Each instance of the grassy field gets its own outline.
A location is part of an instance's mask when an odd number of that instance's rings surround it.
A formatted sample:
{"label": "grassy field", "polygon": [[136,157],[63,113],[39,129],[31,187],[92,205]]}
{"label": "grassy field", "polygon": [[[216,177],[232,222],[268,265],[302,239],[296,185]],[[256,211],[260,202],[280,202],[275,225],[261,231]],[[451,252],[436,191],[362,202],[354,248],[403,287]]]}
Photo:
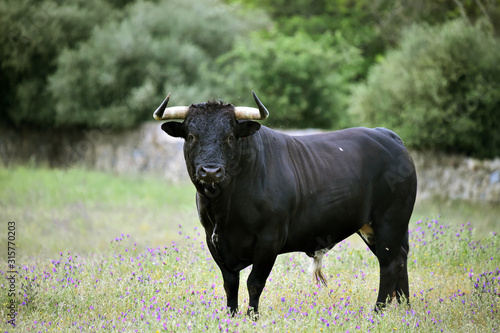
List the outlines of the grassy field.
{"label": "grassy field", "polygon": [[[418,202],[411,221],[409,270],[412,307],[392,305],[380,315],[372,311],[378,289],[378,264],[373,255],[353,237],[334,247],[324,262],[324,271],[328,278],[328,288],[314,284],[308,272],[310,259],[301,252],[280,256],[269,278],[261,300],[261,319],[254,323],[245,316],[248,299],[246,280],[250,270],[243,270],[240,288],[240,314],[233,318],[227,316],[221,276],[204,243],[203,231],[198,221],[194,203],[194,190],[190,184],[175,185],[146,176],[118,176],[79,169],[59,170],[19,167],[11,169],[0,168],[0,220],[2,224],[0,264],[0,304],[1,330],[11,332],[74,332],[117,331],[130,332],[211,331],[316,332],[324,331],[345,332],[431,331],[484,332],[498,331],[500,324],[499,306],[500,296],[500,239],[497,232],[500,207],[459,202]],[[12,286],[9,282],[7,244],[8,221],[15,221],[15,257],[17,269],[14,298],[8,296]],[[16,308],[16,329],[8,324],[11,300]]]}
{"label": "grassy field", "polygon": [[18,254],[21,258],[42,255],[51,257],[62,251],[70,251],[85,253],[106,250],[114,237],[123,234],[132,234],[141,245],[141,249],[167,244],[182,239],[176,230],[179,224],[190,227],[196,225],[197,215],[194,204],[195,192],[194,188],[188,184],[175,185],[151,177],[129,176],[118,176],[80,169],[59,170],[39,169],[21,167],[13,169],[0,169],[0,221],[16,221],[17,226],[19,250]]}

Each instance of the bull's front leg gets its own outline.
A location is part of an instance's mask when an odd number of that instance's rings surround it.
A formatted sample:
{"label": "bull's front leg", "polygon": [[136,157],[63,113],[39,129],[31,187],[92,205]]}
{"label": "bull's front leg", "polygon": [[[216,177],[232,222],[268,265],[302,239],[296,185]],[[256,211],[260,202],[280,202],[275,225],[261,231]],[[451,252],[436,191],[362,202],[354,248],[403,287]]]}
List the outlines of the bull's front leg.
{"label": "bull's front leg", "polygon": [[221,268],[224,282],[224,288],[226,293],[227,301],[227,305],[228,309],[232,316],[236,315],[238,311],[238,299],[239,277],[239,272],[236,273],[227,271],[226,269],[222,270]]}
{"label": "bull's front leg", "polygon": [[240,272],[234,272],[227,269],[224,265],[220,257],[211,240],[207,234],[207,243],[209,250],[211,253],[222,274],[224,283],[224,288],[226,295],[227,301],[227,305],[228,309],[232,316],[236,315],[238,311],[238,298],[239,280]]}
{"label": "bull's front leg", "polygon": [[249,307],[247,313],[253,320],[257,320],[259,316],[259,302],[261,294],[265,286],[268,277],[271,271],[277,256],[273,251],[267,251],[263,249],[254,257],[254,260],[252,270],[247,281],[247,286],[249,294]]}

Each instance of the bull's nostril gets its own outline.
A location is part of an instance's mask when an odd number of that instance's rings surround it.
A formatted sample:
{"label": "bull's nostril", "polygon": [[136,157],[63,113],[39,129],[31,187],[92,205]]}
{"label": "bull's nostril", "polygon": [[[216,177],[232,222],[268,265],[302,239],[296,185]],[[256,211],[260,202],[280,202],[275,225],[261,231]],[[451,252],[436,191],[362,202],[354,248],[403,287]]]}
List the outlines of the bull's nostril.
{"label": "bull's nostril", "polygon": [[200,166],[198,170],[198,175],[201,180],[208,182],[217,182],[221,180],[223,178],[224,174],[224,169],[220,166]]}
{"label": "bull's nostril", "polygon": [[214,175],[218,178],[222,177],[223,175],[223,171],[221,167],[219,167],[214,171]]}
{"label": "bull's nostril", "polygon": [[205,178],[207,175],[206,169],[204,167],[200,167],[199,171],[199,175],[201,178]]}

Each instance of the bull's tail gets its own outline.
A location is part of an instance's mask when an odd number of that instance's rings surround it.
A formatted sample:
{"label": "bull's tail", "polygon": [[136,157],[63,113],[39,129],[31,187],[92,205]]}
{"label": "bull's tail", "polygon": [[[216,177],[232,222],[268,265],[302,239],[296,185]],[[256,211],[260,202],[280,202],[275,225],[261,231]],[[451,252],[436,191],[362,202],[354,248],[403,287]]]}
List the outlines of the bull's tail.
{"label": "bull's tail", "polygon": [[317,282],[318,283],[320,283],[326,287],[327,283],[326,279],[321,270],[322,266],[322,259],[324,255],[327,252],[323,251],[316,251],[313,262],[311,266],[312,275]]}

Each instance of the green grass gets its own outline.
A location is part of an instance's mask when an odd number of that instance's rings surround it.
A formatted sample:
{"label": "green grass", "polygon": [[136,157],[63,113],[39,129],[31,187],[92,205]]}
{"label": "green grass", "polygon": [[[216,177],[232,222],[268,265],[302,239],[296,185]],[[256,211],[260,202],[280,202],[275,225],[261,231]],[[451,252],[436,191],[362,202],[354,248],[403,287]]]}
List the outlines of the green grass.
{"label": "green grass", "polygon": [[174,185],[163,180],[145,176],[117,176],[100,172],[79,169],[57,170],[18,167],[11,169],[0,168],[0,221],[16,221],[19,247],[19,257],[41,255],[52,256],[68,250],[80,253],[94,252],[107,249],[110,240],[122,234],[132,234],[145,246],[153,247],[181,239],[176,230],[179,224],[193,225],[198,221],[194,205],[195,189],[187,184]]}
{"label": "green grass", "polygon": [[[226,314],[222,278],[204,243],[203,231],[197,219],[192,184],[175,185],[147,176],[118,176],[79,169],[57,170],[18,167],[11,169],[0,169],[0,217],[5,225],[0,247],[6,249],[6,221],[16,221],[16,262],[19,272],[16,282],[17,332],[83,332],[106,331],[142,332],[215,331],[315,332],[324,331],[347,332],[429,331],[492,332],[499,328],[500,274],[499,261],[500,237],[492,234],[500,208],[464,203],[419,202],[411,221],[409,269],[412,308],[392,304],[382,315],[371,311],[376,298],[379,278],[377,260],[367,249],[348,240],[343,242],[330,251],[324,261],[329,287],[314,285],[308,271],[310,259],[301,252],[279,256],[261,299],[261,320],[252,323],[244,314],[249,300],[245,282],[250,269],[242,271],[240,287],[240,313],[233,319]],[[14,331],[6,322],[9,301],[5,251],[0,257],[0,319],[0,330]],[[471,226],[477,226],[480,232],[475,233]]]}
{"label": "green grass", "polygon": [[429,218],[444,219],[448,224],[457,225],[472,223],[475,227],[475,236],[479,238],[489,235],[492,231],[500,232],[500,206],[497,204],[490,204],[478,202],[473,203],[455,200],[456,201],[449,201],[437,198],[420,201],[416,203],[412,218],[412,222],[422,219]]}

